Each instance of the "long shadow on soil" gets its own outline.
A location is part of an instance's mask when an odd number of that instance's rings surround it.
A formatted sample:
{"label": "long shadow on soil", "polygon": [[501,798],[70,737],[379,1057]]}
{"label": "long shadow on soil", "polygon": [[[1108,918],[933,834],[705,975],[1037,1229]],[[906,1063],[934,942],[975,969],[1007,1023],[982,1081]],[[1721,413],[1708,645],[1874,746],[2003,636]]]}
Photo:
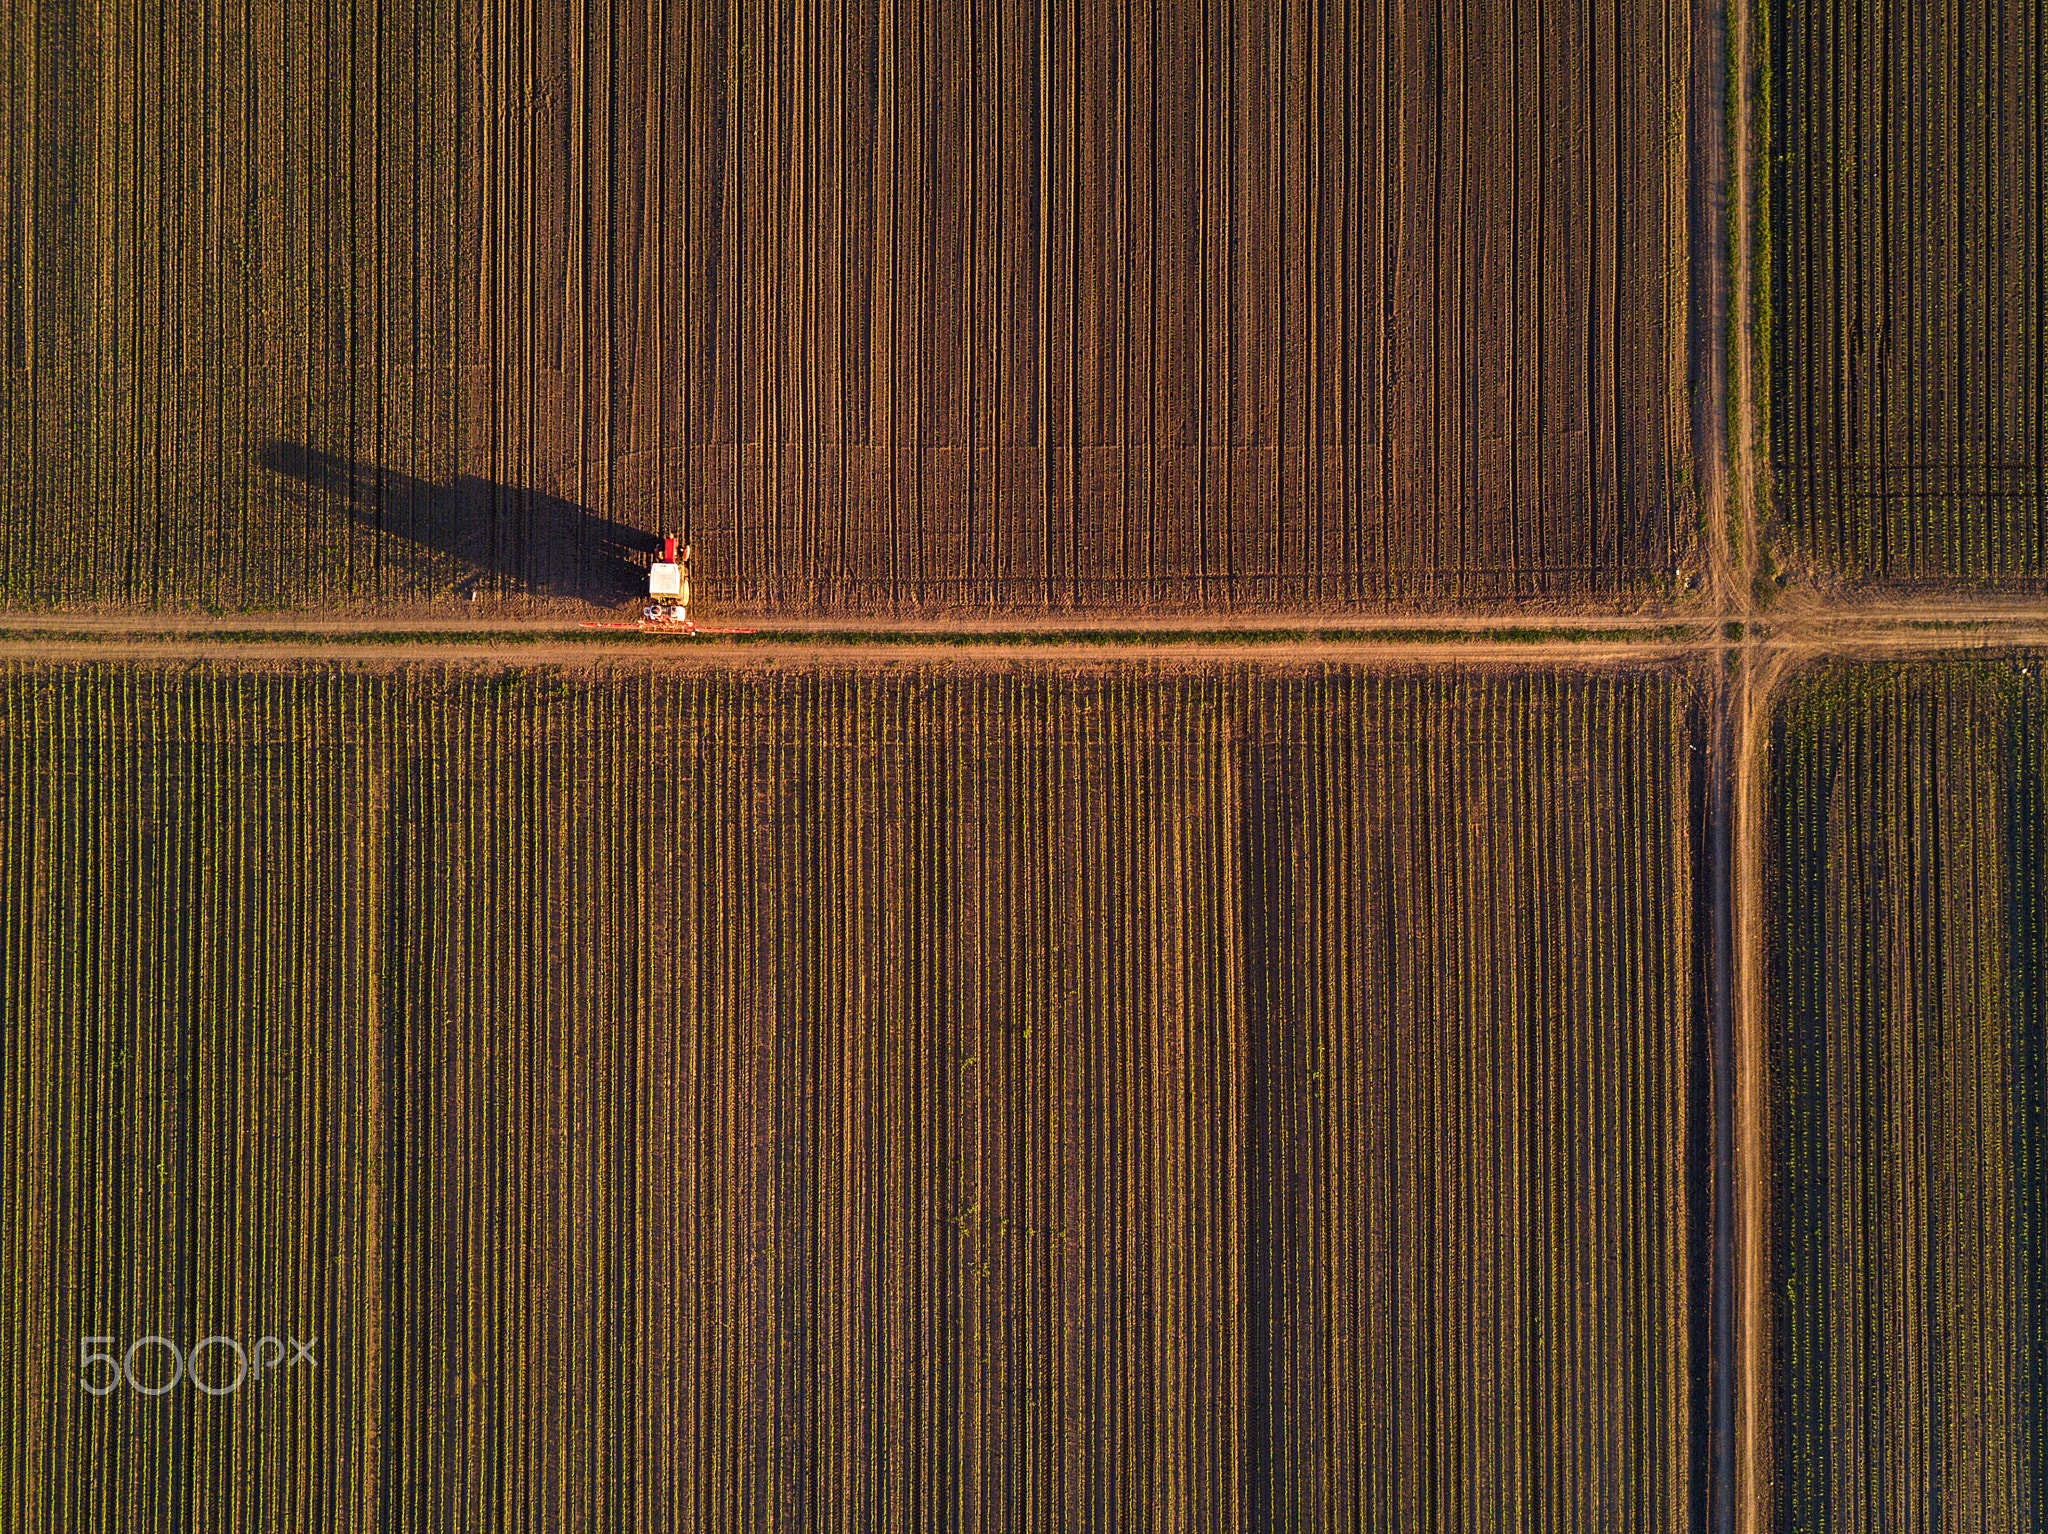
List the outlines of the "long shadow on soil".
{"label": "long shadow on soil", "polygon": [[610,605],[640,593],[657,540],[652,534],[612,521],[574,502],[556,496],[464,475],[445,485],[285,440],[265,443],[254,456],[260,466],[344,504],[359,525],[403,539],[461,566],[455,589],[466,591],[482,580],[554,596]]}

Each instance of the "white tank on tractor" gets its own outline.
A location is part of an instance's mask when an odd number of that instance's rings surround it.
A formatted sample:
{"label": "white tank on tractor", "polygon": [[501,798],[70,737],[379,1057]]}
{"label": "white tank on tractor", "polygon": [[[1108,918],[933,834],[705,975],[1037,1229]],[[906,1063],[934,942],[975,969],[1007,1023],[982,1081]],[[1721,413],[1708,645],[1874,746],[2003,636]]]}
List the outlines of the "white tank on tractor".
{"label": "white tank on tractor", "polygon": [[643,617],[653,622],[687,625],[691,591],[689,568],[691,546],[683,546],[678,557],[677,540],[673,537],[664,537],[659,559],[649,568],[648,601]]}

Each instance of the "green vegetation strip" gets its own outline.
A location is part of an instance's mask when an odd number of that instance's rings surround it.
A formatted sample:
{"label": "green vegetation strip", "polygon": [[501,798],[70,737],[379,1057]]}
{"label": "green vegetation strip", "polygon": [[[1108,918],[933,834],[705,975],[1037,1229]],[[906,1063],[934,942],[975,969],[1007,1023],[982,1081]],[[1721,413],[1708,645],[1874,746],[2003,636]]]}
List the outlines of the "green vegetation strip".
{"label": "green vegetation strip", "polygon": [[859,648],[878,647],[1151,647],[1400,644],[1434,645],[1484,643],[1535,645],[1558,643],[1621,643],[1655,645],[1692,642],[1711,636],[1711,627],[1677,624],[1655,628],[1534,626],[1449,628],[1389,626],[1350,628],[1198,628],[1176,629],[1099,628],[1051,630],[966,628],[954,630],[766,628],[732,634],[668,635],[639,630],[536,627],[430,630],[369,628],[341,631],[267,629],[78,631],[29,628],[0,630],[0,643],[97,648],[149,644],[181,649],[197,645],[260,646],[288,645],[339,649],[397,645],[483,647],[689,643],[696,646]]}
{"label": "green vegetation strip", "polygon": [[1770,1527],[1791,1532],[1891,1527],[1843,1467],[1883,1443],[1899,1508],[1948,1495],[1984,1530],[2042,1529],[2048,1505],[2033,1415],[2048,1371],[2048,1112],[2048,1058],[2041,1023],[2048,1001],[2042,868],[2048,865],[2048,687],[2028,654],[1999,665],[1975,661],[1818,667],[1780,698],[1773,718],[1766,814],[1770,1275]]}
{"label": "green vegetation strip", "polygon": [[[668,1528],[747,1534],[779,1522],[868,1531],[1226,1526],[1428,1534],[1448,1464],[1475,1527],[1677,1534],[1699,1497],[1702,1071],[1689,817],[1699,794],[1702,689],[1680,667],[1597,674],[1205,671],[695,670],[571,682],[546,670],[163,667],[0,664],[0,1336],[0,1529],[277,1534],[332,1528]],[[271,1336],[318,1340],[317,1360],[239,1383],[232,1351]],[[1247,1467],[1226,1509],[1204,1510],[1217,1462]],[[990,1517],[963,1516],[954,1466],[981,1476]],[[778,1515],[811,1487],[848,1493],[813,1519]]]}

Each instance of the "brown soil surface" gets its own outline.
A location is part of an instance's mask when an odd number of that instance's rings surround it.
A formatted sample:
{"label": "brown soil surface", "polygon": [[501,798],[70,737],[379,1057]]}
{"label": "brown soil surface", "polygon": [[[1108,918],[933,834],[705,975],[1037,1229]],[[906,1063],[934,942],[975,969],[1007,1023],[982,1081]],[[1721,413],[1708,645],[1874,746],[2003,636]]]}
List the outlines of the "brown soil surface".
{"label": "brown soil surface", "polygon": [[1744,654],[1737,694],[1734,810],[1736,831],[1733,874],[1735,1031],[1735,1158],[1737,1235],[1736,1274],[1738,1358],[1735,1383],[1736,1525],[1741,1534],[1762,1534],[1766,1514],[1760,1448],[1767,1397],[1764,1369],[1767,1354],[1766,1233],[1766,1022],[1762,967],[1765,938],[1762,874],[1764,829],[1762,803],[1770,698],[1788,667],[1789,657],[1781,653],[1759,663],[1754,654]]}
{"label": "brown soil surface", "polygon": [[1275,664],[1342,663],[1416,667],[1446,664],[1632,666],[1683,656],[1700,647],[1694,643],[1568,642],[1529,644],[1488,642],[1263,644],[1255,648],[1230,643],[1005,645],[851,645],[822,648],[806,644],[730,646],[624,638],[615,643],[487,645],[436,643],[359,644],[340,649],[312,644],[208,642],[199,638],[171,643],[0,641],[0,660],[59,662],[98,660],[127,662],[212,661],[239,666],[321,660],[376,664],[594,665],[628,661],[675,666],[752,666],[794,662],[812,666],[1047,663],[1087,666],[1138,661],[1271,663]]}
{"label": "brown soil surface", "polygon": [[[635,631],[604,632],[559,618],[522,619],[477,615],[382,617],[241,615],[0,614],[0,655],[154,653],[166,658],[232,654],[254,658],[299,654],[436,658],[442,653],[494,662],[618,651],[718,658],[765,656],[834,660],[861,654],[976,658],[988,653],[1093,659],[1162,654],[1234,658],[1400,656],[1418,659],[1511,656],[1534,660],[1714,653],[1735,644],[1766,666],[1794,656],[1932,653],[2048,641],[2048,603],[1997,598],[1860,605],[1787,604],[1773,609],[1614,615],[1597,611],[1546,615],[1404,616],[1375,621],[1348,615],[1187,620],[1042,614],[968,620],[758,619],[758,636],[688,638]],[[389,634],[392,644],[339,643]],[[1724,628],[1744,624],[1740,640]],[[1487,639],[1488,632],[1530,637]]]}
{"label": "brown soil surface", "polygon": [[[129,4],[39,9],[22,53],[48,68],[0,77],[0,101],[33,125],[20,238],[0,252],[0,336],[0,590],[22,603],[402,601],[471,590],[604,603],[631,596],[659,531],[693,540],[704,600],[783,612],[1297,608],[1629,598],[1699,568],[1688,458],[1687,183],[1695,19],[1687,0],[1630,0],[1606,12],[1520,0],[1500,6],[1141,6],[1059,22],[990,5],[584,11],[549,1],[504,15],[468,0],[426,0],[335,32],[315,13],[261,5],[236,28]],[[468,38],[461,49],[420,50],[419,36]]]}
{"label": "brown soil surface", "polygon": [[[1459,614],[1339,613],[1176,615],[1146,614],[973,614],[950,618],[879,619],[873,616],[783,617],[761,614],[696,614],[708,626],[751,626],[781,634],[885,633],[890,635],[1033,634],[1069,632],[1245,634],[1331,629],[1427,632],[1555,628],[1604,632],[1710,626],[1721,621],[1715,613],[1674,608],[1632,613],[1574,611]],[[286,615],[0,612],[0,633],[141,634],[298,634],[511,632],[585,632],[584,623],[628,621],[633,614],[600,609],[577,617],[508,615],[447,609],[412,611],[392,616],[369,614]]]}

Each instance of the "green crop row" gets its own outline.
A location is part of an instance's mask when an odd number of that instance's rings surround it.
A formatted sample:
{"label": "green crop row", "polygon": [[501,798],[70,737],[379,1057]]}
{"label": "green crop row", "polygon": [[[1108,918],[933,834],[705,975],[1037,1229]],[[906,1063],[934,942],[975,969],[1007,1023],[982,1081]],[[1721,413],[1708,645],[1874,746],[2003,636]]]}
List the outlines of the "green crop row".
{"label": "green crop row", "polygon": [[1908,584],[1936,581],[2036,582],[2048,573],[2048,410],[2044,410],[2042,160],[2048,102],[2041,88],[2048,44],[2030,6],[2001,0],[1982,6],[1947,0],[1903,9],[1828,0],[1768,0],[1763,21],[1769,40],[1768,404],[1777,509],[1799,554],[1844,576]]}
{"label": "green crop row", "polygon": [[2034,658],[1896,667],[1834,667],[1802,683],[1779,716],[1771,781],[1771,1042],[1773,1526],[1785,1534],[1954,1525],[1999,1532],[2037,1529],[2048,1514],[2048,1471],[2039,1426],[2048,1361],[2048,1264],[2044,1264],[2044,1074],[2041,874],[2048,849],[2048,699]]}
{"label": "green crop row", "polygon": [[[1321,669],[505,673],[84,667],[0,671],[0,1329],[0,1529],[683,1528],[1216,1527],[1683,1529],[1699,1480],[1694,891],[1687,849],[1696,728],[1685,674],[1382,673]],[[79,1338],[318,1336],[321,1361],[225,1396],[84,1392]]]}

